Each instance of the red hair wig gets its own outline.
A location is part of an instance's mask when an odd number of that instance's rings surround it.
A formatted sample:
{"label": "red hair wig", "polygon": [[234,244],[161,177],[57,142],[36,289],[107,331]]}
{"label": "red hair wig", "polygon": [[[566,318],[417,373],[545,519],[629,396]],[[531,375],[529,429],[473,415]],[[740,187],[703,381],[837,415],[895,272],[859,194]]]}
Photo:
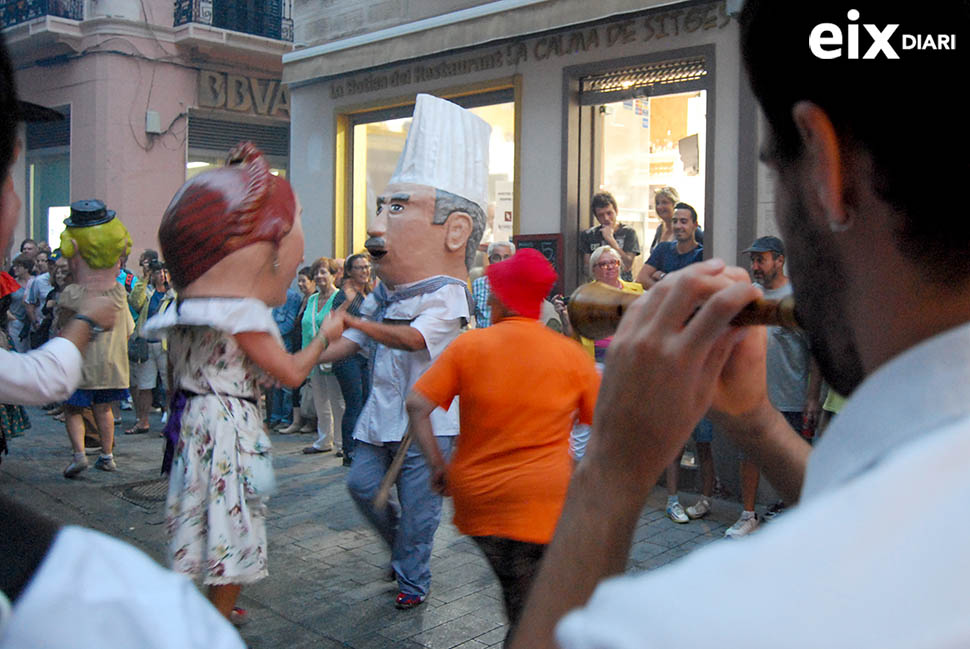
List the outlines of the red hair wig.
{"label": "red hair wig", "polygon": [[294,193],[288,182],[271,174],[268,164],[260,151],[249,141],[236,146],[229,154],[225,167],[202,173],[187,181],[176,194],[163,215],[158,234],[161,250],[176,289],[184,289],[229,254],[252,244],[265,241],[276,245],[293,227],[296,205]]}

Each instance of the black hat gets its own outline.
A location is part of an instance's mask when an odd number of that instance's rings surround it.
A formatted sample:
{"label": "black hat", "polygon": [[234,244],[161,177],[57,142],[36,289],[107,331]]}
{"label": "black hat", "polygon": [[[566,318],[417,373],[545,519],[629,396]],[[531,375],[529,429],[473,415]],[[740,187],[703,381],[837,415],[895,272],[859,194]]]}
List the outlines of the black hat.
{"label": "black hat", "polygon": [[65,226],[77,228],[82,227],[89,227],[106,223],[110,221],[114,218],[116,213],[112,210],[108,210],[103,202],[97,199],[89,199],[73,202],[70,207],[71,209],[70,217],[64,221]]}
{"label": "black hat", "polygon": [[772,236],[764,236],[756,239],[749,248],[741,251],[745,253],[762,252],[772,252],[781,255],[785,255],[783,242],[778,237]]}

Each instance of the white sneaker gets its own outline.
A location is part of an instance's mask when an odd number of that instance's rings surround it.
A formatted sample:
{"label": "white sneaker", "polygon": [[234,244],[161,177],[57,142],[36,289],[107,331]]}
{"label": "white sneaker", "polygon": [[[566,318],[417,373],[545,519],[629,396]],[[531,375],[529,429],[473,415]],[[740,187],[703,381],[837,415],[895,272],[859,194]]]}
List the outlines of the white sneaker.
{"label": "white sneaker", "polygon": [[686,513],[689,519],[699,519],[707,515],[711,510],[711,504],[709,498],[703,497],[694,504],[686,508]]}
{"label": "white sneaker", "polygon": [[121,401],[120,406],[121,410],[129,411],[133,410],[133,403],[130,399]]}
{"label": "white sneaker", "polygon": [[64,477],[69,478],[73,478],[88,468],[89,464],[86,458],[82,460],[73,460],[63,472]]}
{"label": "white sneaker", "polygon": [[674,523],[684,524],[690,522],[682,506],[679,502],[675,502],[672,504],[667,506],[666,510],[666,514]]}
{"label": "white sneaker", "polygon": [[737,520],[731,527],[726,530],[724,536],[727,538],[740,538],[749,534],[758,527],[760,522],[756,514],[748,518],[742,517]]}
{"label": "white sneaker", "polygon": [[160,423],[163,425],[167,424],[169,415],[167,410],[163,411]]}

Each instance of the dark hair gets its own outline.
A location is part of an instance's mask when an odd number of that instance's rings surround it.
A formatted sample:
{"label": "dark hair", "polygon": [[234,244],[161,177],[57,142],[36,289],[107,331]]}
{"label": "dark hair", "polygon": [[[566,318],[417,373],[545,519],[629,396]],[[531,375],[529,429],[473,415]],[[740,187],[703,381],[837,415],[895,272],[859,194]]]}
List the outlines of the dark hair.
{"label": "dark hair", "polygon": [[[366,253],[356,253],[345,259],[344,272],[345,278],[349,277],[354,263],[358,260],[363,259],[370,263],[370,255]],[[367,282],[363,290],[364,295],[369,294],[372,289],[371,282]]]}
{"label": "dark hair", "polygon": [[305,277],[314,282],[314,274],[311,266],[304,266],[298,270],[297,274]]}
{"label": "dark hair", "polygon": [[344,265],[344,274],[349,275],[352,269],[354,262],[360,259],[363,259],[369,262],[370,256],[366,253],[356,253],[346,258]]}
{"label": "dark hair", "polygon": [[[902,216],[894,232],[898,249],[915,263],[935,254],[942,272],[931,274],[934,281],[963,283],[970,274],[970,221],[958,210],[945,210],[941,218],[926,218],[927,196],[934,187],[959,188],[967,175],[970,128],[966,127],[963,102],[928,98],[925,91],[908,91],[900,85],[906,83],[936,89],[952,87],[954,72],[967,57],[950,49],[901,50],[902,34],[947,34],[965,28],[970,22],[970,3],[965,0],[936,3],[924,10],[901,11],[899,4],[876,0],[857,0],[849,5],[842,0],[819,0],[799,4],[797,12],[778,0],[746,0],[740,21],[742,54],[753,90],[772,130],[771,155],[783,166],[801,156],[802,143],[791,112],[798,101],[810,101],[825,111],[844,146],[843,154],[860,148],[872,156],[875,189],[881,198]],[[865,58],[872,39],[861,28],[858,58],[850,58],[845,44],[839,58],[818,59],[809,47],[810,34],[820,23],[833,23],[845,33],[849,6],[859,12],[857,25],[871,24],[880,29],[889,24],[900,24],[889,44],[897,51],[898,59],[889,59],[880,52],[873,58]],[[932,149],[932,156],[927,156],[926,137],[900,133],[900,124],[945,124],[944,142]]]}
{"label": "dark hair", "polygon": [[0,35],[0,180],[6,178],[12,163],[17,134],[17,125],[20,114],[12,65],[2,35]]}
{"label": "dark hair", "polygon": [[15,257],[11,263],[11,268],[18,265],[24,267],[27,271],[29,273],[33,271],[34,263],[32,259],[28,256],[24,254],[20,254]]}
{"label": "dark hair", "polygon": [[614,211],[618,211],[617,203],[613,195],[607,191],[602,191],[597,193],[592,197],[591,204],[591,208],[594,213],[597,209],[601,209],[609,206],[613,207]]}
{"label": "dark hair", "polygon": [[146,260],[150,261],[154,261],[159,259],[158,252],[152,249],[145,249],[141,254],[139,258],[139,263]]}
{"label": "dark hair", "polygon": [[158,234],[162,252],[168,263],[175,289],[181,289],[189,285],[229,254],[258,242],[267,242],[277,245],[292,228],[296,217],[295,195],[287,181],[271,174],[268,163],[253,143],[245,142],[232,149],[227,158],[227,166],[198,174],[182,186],[163,215]]}
{"label": "dark hair", "polygon": [[37,242],[31,238],[26,238],[21,242],[20,247],[20,251],[22,252],[24,248],[24,246],[28,244],[28,243],[33,244],[37,247]]}
{"label": "dark hair", "polygon": [[691,205],[684,202],[678,202],[674,207],[674,211],[681,209],[687,210],[691,213],[693,221],[696,224],[698,221],[698,216],[696,210]]}

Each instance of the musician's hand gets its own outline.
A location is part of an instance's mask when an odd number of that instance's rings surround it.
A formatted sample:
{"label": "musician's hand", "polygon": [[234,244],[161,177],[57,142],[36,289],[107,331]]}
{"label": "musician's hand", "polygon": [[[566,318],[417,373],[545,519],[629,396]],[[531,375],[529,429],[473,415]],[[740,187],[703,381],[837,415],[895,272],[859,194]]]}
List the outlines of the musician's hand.
{"label": "musician's hand", "polygon": [[734,348],[716,381],[712,407],[716,411],[733,416],[739,416],[759,408],[768,400],[766,386],[766,327],[760,326],[746,327],[747,333]]}
{"label": "musician's hand", "polygon": [[719,383],[722,370],[746,332],[730,326],[729,321],[744,305],[760,296],[760,292],[751,285],[747,272],[739,268],[726,268],[722,260],[708,260],[671,274],[664,282],[655,286],[629,307],[609,348],[602,385],[594,419],[594,429],[585,461],[592,461],[609,468],[618,486],[636,491],[638,496],[647,494],[663,467],[673,460],[694,427],[709,408],[716,395],[727,399],[731,391]]}

